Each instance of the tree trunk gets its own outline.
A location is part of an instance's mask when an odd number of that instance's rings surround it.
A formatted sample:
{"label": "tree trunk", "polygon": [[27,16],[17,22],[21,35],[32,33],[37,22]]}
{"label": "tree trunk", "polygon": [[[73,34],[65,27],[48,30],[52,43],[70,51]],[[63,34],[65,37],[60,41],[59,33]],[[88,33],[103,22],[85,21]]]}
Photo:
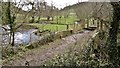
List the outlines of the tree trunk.
{"label": "tree trunk", "polygon": [[[8,1],[8,5],[7,12],[9,21],[10,27],[10,35],[12,38],[13,28],[13,24],[14,20],[12,20],[13,18],[11,16],[10,5],[11,7],[10,2],[11,1]],[[11,37],[10,40],[11,45],[14,46],[13,42],[14,43],[13,39],[12,42],[11,44]],[[14,38],[14,37],[13,36],[13,38]]]}
{"label": "tree trunk", "polygon": [[14,46],[14,42],[15,38],[14,36],[15,34],[16,33],[12,32],[12,39],[13,37],[12,42],[12,46]]}
{"label": "tree trunk", "polygon": [[115,3],[111,2],[111,4],[113,7],[113,22],[111,22],[111,27],[109,31],[109,44],[108,42],[109,48],[109,58],[111,63],[116,66],[118,65],[118,58],[117,45],[117,35],[119,26],[120,12],[120,7],[119,2],[113,2]]}

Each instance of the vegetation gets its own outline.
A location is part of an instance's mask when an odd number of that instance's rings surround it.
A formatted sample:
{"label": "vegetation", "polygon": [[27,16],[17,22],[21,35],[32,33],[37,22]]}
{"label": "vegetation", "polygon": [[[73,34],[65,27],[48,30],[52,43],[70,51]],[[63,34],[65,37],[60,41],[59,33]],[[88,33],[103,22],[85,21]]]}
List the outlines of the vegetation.
{"label": "vegetation", "polygon": [[[69,15],[68,17],[65,17],[65,16],[58,16],[58,17],[56,16],[56,17],[54,17],[55,19],[53,21],[51,21],[51,23],[57,23],[57,24],[72,24],[79,19],[76,18],[76,16],[71,16]],[[58,18],[58,19],[57,19]]]}
{"label": "vegetation", "polygon": [[[9,2],[4,2],[0,3],[0,9],[4,9],[0,11],[1,17],[0,21],[2,26],[6,25],[10,25],[10,29],[5,29],[7,28],[1,27],[7,32],[11,31],[9,32],[10,36],[10,40],[10,45],[6,46],[3,47],[4,51],[3,52],[3,58],[1,59],[5,59],[17,54],[17,51],[21,51],[25,52],[26,49],[31,49],[36,48],[41,45],[43,45],[47,43],[52,42],[54,43],[54,40],[59,39],[63,40],[61,41],[67,40],[63,37],[65,37],[74,33],[76,37],[77,33],[83,38],[81,39],[83,40],[78,40],[75,38],[72,39],[70,38],[73,36],[68,37],[67,39],[71,39],[73,41],[75,41],[73,47],[63,54],[58,55],[54,58],[52,60],[48,61],[46,65],[55,66],[78,66],[92,68],[100,68],[104,67],[115,68],[115,67],[119,68],[120,66],[120,53],[119,55],[120,49],[120,45],[119,47],[120,40],[119,36],[120,30],[120,24],[119,26],[120,18],[120,2],[112,2],[108,3],[104,2],[83,2],[68,6],[60,10],[59,10],[55,7],[53,2],[51,2],[51,6],[48,5],[46,1],[41,2],[37,0],[33,2],[27,0],[23,3],[21,5],[21,1],[18,3],[10,2],[10,0],[7,1]],[[33,35],[34,33],[40,37],[40,39],[26,46],[23,46],[23,48],[24,49],[15,47],[15,32],[20,28],[21,30],[24,29],[19,27],[25,27],[29,29],[28,26],[33,29],[36,27],[38,29],[37,34],[35,33],[37,32],[32,32]],[[27,5],[31,5],[31,9],[27,6],[28,10],[22,10],[22,8]],[[67,45],[65,44],[71,41],[66,41],[64,45]],[[81,34],[85,34],[89,36],[83,37],[85,35]],[[53,47],[50,51],[54,51]],[[86,37],[88,37],[87,39],[86,41]],[[74,43],[69,44],[70,45]]]}
{"label": "vegetation", "polygon": [[[114,3],[111,3],[111,4],[113,7],[113,22],[112,20],[111,24],[110,28],[111,26],[109,33],[109,45],[108,43],[109,47],[109,54],[111,63],[115,66],[119,66],[119,64],[118,60],[120,56],[118,56],[118,51],[116,51],[120,49],[117,49],[117,36],[119,28],[120,14],[119,15],[120,9],[120,3],[116,3],[118,2]],[[116,58],[115,59],[115,57],[116,57]]]}
{"label": "vegetation", "polygon": [[52,32],[61,31],[62,31],[66,30],[67,26],[66,25],[62,25],[52,24],[40,24],[34,23],[36,24],[30,24],[28,25],[37,26],[39,30],[39,31],[48,30]]}
{"label": "vegetation", "polygon": [[[98,37],[100,38],[94,37],[89,45],[89,47],[86,47],[89,49],[86,49],[87,51],[82,52],[86,54],[78,54],[78,51],[76,54],[76,51],[72,50],[70,50],[74,52],[73,53],[71,52],[66,53],[63,55],[57,56],[48,63],[48,65],[57,66],[76,66],[97,68],[107,67],[112,68],[119,67],[119,52],[118,54],[119,49],[117,49],[117,36],[119,28],[119,21],[120,17],[119,19],[120,15],[119,17],[120,4],[119,6],[120,3],[118,2],[113,2],[115,3],[111,3],[111,4],[113,8],[113,21],[108,20],[112,23],[110,23],[111,27],[112,28],[109,28],[108,34],[106,29],[104,33],[104,30],[100,29],[99,32]],[[98,18],[101,19],[101,18],[102,17]],[[82,10],[84,11],[83,8]],[[101,11],[100,9],[99,12]],[[80,16],[82,16],[81,14]],[[84,14],[83,16],[85,16]],[[97,42],[96,40],[97,38]],[[99,43],[98,41],[99,39]],[[86,17],[87,19],[87,16]]]}

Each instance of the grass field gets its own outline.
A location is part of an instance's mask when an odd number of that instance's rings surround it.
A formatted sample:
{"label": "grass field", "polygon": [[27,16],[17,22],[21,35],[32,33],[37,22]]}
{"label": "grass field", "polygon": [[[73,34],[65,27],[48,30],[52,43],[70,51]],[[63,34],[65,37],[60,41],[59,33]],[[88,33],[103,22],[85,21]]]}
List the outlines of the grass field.
{"label": "grass field", "polygon": [[52,32],[58,31],[62,31],[67,30],[67,26],[66,25],[62,25],[52,24],[44,24],[32,23],[33,24],[28,24],[36,27],[40,30],[38,31],[49,30]]}
{"label": "grass field", "polygon": [[[62,16],[54,16],[53,22],[50,18],[50,21],[47,21],[47,17],[42,17],[41,16],[40,21],[44,22],[48,22],[50,24],[45,24],[35,23],[38,19],[38,18],[36,15],[34,20],[36,21],[27,25],[31,25],[36,27],[40,30],[38,31],[48,30],[52,32],[60,31],[64,31],[67,30],[67,25],[65,24],[69,24],[69,27],[68,29],[70,30],[73,29],[74,25],[70,25],[71,24],[72,24],[77,20],[78,20],[76,16],[70,16],[66,17]],[[30,23],[29,22],[31,19],[31,17],[27,16],[24,20],[22,16],[23,15],[18,14],[16,21],[15,19],[16,24],[17,22],[20,23],[18,22],[23,22],[23,19],[26,23]],[[52,22],[53,24],[51,24]],[[60,25],[61,23],[62,25]],[[56,24],[54,24],[54,23],[55,23]],[[64,24],[65,25],[63,25],[63,24]]]}
{"label": "grass field", "polygon": [[[72,24],[77,20],[79,20],[74,16],[69,16],[65,18],[64,16],[59,17],[61,16],[54,16],[54,18],[52,22],[50,17],[50,21],[48,22],[52,23],[65,24]],[[43,17],[39,20],[44,21],[48,19],[45,17]],[[37,21],[38,17],[35,17],[35,21]]]}
{"label": "grass field", "polygon": [[52,32],[60,31],[73,30],[81,30],[81,28],[82,30],[81,25],[74,25],[76,26],[72,25],[68,25],[68,29],[67,30],[67,25],[63,25],[55,24],[40,24],[36,23],[32,23],[27,25],[33,26],[38,28],[40,32],[44,30],[48,30]]}
{"label": "grass field", "polygon": [[54,20],[50,22],[52,23],[65,24],[72,24],[77,20],[79,20],[74,16],[69,16],[65,18],[66,17],[62,16],[60,17],[59,15],[58,17],[54,17]]}
{"label": "grass field", "polygon": [[[78,20],[76,16],[70,16],[66,17],[62,16],[54,16],[53,22],[52,20],[51,22],[51,18],[49,22],[53,23],[66,24],[70,24],[74,23],[74,21]],[[20,14],[18,14],[15,21],[17,23],[18,22],[19,23],[25,21],[25,22],[29,22],[31,19],[32,18],[28,16],[24,18],[24,16]],[[47,19],[47,17],[42,17],[41,16],[40,21],[46,21]],[[35,20],[34,18],[35,22],[34,23],[38,20],[38,16],[35,16]]]}

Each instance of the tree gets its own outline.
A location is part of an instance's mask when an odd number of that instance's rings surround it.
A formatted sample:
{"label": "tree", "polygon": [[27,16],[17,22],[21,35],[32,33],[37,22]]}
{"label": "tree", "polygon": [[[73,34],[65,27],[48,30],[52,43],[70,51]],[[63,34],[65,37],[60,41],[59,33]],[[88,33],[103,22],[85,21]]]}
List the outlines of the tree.
{"label": "tree", "polygon": [[54,15],[54,9],[55,9],[53,1],[51,1],[51,5],[50,9],[49,13],[50,11],[50,15],[52,19],[53,22],[54,17],[53,13]]}
{"label": "tree", "polygon": [[117,66],[117,65],[119,61],[118,60],[119,56],[118,58],[117,45],[117,36],[119,27],[120,17],[120,2],[111,2],[111,4],[113,8],[113,20],[110,24],[110,28],[111,27],[109,31],[109,45],[108,43],[109,47],[109,54],[110,60],[113,65]]}
{"label": "tree", "polygon": [[40,21],[41,15],[43,10],[42,7],[42,2],[40,2],[37,0],[36,8],[38,9],[37,14],[38,14],[38,18],[36,23],[39,23]]}
{"label": "tree", "polygon": [[[15,32],[18,28],[21,27],[24,23],[25,20],[23,20],[23,22],[20,23],[17,23],[15,22],[16,21],[16,19],[18,17],[18,14],[20,14],[19,12],[20,12],[21,9],[18,8],[21,6],[21,8],[24,6],[24,3],[20,4],[21,0],[20,0],[20,2],[17,3],[15,2],[15,3],[10,1],[10,0],[8,0],[7,2],[3,2],[3,3],[6,3],[4,10],[5,9],[5,12],[4,11],[2,11],[5,15],[3,16],[3,20],[7,20],[4,23],[9,24],[10,25],[10,39],[12,39],[12,42],[10,40],[12,46],[14,46],[14,40],[15,38],[14,38]],[[25,14],[22,14],[23,18],[25,19],[28,13]],[[16,0],[15,0],[16,1]],[[17,5],[18,5],[18,6]],[[17,7],[16,6],[17,6]],[[11,9],[12,8],[12,9]]]}

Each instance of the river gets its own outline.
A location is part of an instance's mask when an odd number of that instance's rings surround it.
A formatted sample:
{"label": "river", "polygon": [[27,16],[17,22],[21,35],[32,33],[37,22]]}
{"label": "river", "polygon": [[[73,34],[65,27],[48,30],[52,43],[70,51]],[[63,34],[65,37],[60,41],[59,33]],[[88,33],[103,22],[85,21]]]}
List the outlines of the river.
{"label": "river", "polygon": [[[15,37],[14,35],[15,38],[14,43],[15,41],[15,45],[24,44],[29,44],[29,43],[40,39],[41,37],[34,34],[35,31],[36,33],[37,29],[28,29],[30,30],[25,30],[17,32],[15,32]],[[0,28],[0,44],[2,45],[9,44],[10,39],[9,35],[10,37],[10,34],[5,34],[8,32],[6,31],[1,27]],[[6,35],[3,35],[4,34]]]}

